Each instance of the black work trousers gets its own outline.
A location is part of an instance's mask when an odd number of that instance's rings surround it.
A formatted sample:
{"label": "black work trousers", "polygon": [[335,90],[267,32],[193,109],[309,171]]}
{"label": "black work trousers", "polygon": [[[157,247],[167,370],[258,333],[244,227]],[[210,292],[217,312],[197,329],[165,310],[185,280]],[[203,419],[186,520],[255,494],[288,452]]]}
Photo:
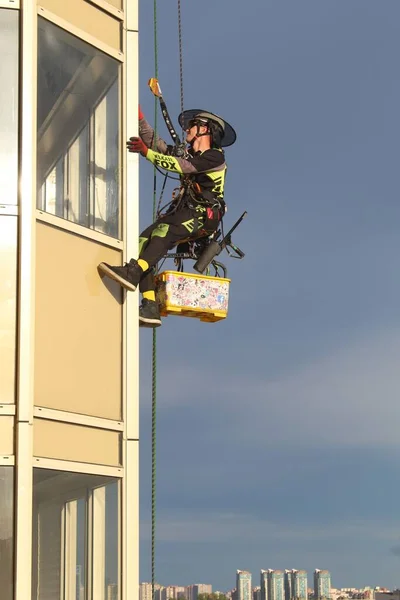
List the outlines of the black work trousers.
{"label": "black work trousers", "polygon": [[162,216],[140,234],[139,243],[139,258],[144,260],[149,264],[149,268],[143,275],[140,282],[139,287],[141,293],[147,292],[155,289],[154,275],[152,269],[164,255],[182,241],[193,239],[203,235],[210,235],[218,228],[219,220],[219,216],[215,214],[213,210],[202,206],[199,206],[195,208],[183,207],[175,212]]}

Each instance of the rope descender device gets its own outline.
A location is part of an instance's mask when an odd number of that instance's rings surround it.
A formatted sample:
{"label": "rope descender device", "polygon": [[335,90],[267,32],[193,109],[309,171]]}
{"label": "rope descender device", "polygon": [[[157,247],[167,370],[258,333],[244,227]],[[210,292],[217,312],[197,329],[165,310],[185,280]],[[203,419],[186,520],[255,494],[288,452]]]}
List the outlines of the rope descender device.
{"label": "rope descender device", "polygon": [[149,87],[154,96],[159,99],[160,107],[166,126],[175,146],[174,155],[178,157],[182,157],[186,154],[186,149],[185,145],[181,140],[173,125],[159,84],[158,79],[154,78],[150,78],[148,82]]}

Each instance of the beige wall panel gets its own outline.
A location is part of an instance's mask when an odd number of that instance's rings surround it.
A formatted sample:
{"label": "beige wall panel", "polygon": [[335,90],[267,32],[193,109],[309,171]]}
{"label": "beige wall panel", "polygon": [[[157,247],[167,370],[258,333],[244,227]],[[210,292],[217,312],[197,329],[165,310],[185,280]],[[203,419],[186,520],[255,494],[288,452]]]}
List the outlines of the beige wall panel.
{"label": "beige wall panel", "polygon": [[15,370],[16,356],[15,352],[16,344],[16,283],[17,261],[17,216],[0,215],[0,251],[1,255],[0,268],[0,387],[0,404],[15,403]]}
{"label": "beige wall panel", "polygon": [[109,4],[110,4],[114,7],[118,9],[122,9],[122,0],[107,0]]}
{"label": "beige wall panel", "polygon": [[116,265],[121,263],[121,253],[114,249],[37,221],[36,310],[35,362],[35,405],[50,408],[116,420],[121,420],[122,370],[122,289],[115,282],[99,277],[97,266],[102,260]]}
{"label": "beige wall panel", "polygon": [[0,416],[0,455],[14,455],[14,417],[10,416]]}
{"label": "beige wall panel", "polygon": [[[111,5],[111,6],[120,10],[124,9],[123,8],[122,4],[122,0],[105,0],[107,4]],[[85,0],[89,2],[92,0]],[[96,0],[94,0],[94,3],[96,3]]]}
{"label": "beige wall panel", "polygon": [[117,19],[103,11],[95,5],[91,4],[85,0],[38,0],[37,4],[63,19],[97,39],[106,44],[117,51],[121,51],[121,22]]}
{"label": "beige wall panel", "polygon": [[92,463],[110,466],[121,466],[121,436],[120,432],[109,431],[36,418],[34,418],[34,433],[33,452],[34,456],[39,457],[71,461]]}

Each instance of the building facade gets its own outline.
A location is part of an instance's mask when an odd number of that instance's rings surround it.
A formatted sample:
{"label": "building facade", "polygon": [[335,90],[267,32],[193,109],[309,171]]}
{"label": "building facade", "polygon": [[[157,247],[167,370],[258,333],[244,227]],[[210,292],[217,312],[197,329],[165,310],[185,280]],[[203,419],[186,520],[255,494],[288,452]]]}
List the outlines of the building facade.
{"label": "building facade", "polygon": [[[152,585],[151,583],[147,582],[141,582],[139,588],[139,600],[153,600]],[[157,592],[163,587],[155,582],[154,587],[154,593],[156,598],[154,599],[156,600],[157,596]]]}
{"label": "building facade", "polygon": [[247,571],[237,570],[236,575],[236,580],[237,600],[252,600],[252,577],[251,573]]}
{"label": "building facade", "polygon": [[[208,583],[193,583],[183,588],[183,595],[189,600],[197,600],[200,594],[212,594],[212,585]],[[181,588],[179,588],[179,595],[183,596],[181,595]]]}
{"label": "building facade", "polygon": [[298,570],[294,569],[291,571],[292,587],[291,585],[292,593],[292,598],[296,600],[304,599],[306,600],[308,597],[308,591],[307,572],[304,570]]}
{"label": "building facade", "polygon": [[260,575],[260,596],[261,600],[268,600],[268,570],[261,570]]}
{"label": "building facade", "polygon": [[284,573],[285,600],[291,600],[292,598],[292,571],[294,570],[288,570],[286,569]]}
{"label": "building facade", "polygon": [[314,572],[314,595],[318,600],[331,598],[331,575],[329,571],[325,570],[316,569]]}
{"label": "building facade", "polygon": [[285,588],[284,571],[278,570],[268,569],[268,600],[284,600],[285,594]]}
{"label": "building facade", "polygon": [[0,0],[1,89],[0,94],[0,276],[0,563],[1,600],[130,600],[138,597],[138,341],[137,298],[98,276],[97,265],[102,261],[121,264],[136,252],[138,232],[138,156],[128,156],[124,148],[126,136],[138,134],[137,110],[126,110],[138,105],[138,0]]}
{"label": "building facade", "polygon": [[210,584],[194,584],[193,587],[193,600],[197,600],[199,595],[202,594],[211,594],[212,592],[212,585]]}

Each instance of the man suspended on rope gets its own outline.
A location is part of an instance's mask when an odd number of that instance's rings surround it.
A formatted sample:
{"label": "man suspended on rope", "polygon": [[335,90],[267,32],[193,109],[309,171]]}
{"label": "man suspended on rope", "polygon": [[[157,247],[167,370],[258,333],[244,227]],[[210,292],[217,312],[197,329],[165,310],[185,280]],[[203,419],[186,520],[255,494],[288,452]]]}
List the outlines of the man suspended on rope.
{"label": "man suspended on rope", "polygon": [[183,111],[178,118],[181,128],[186,131],[187,155],[184,159],[173,155],[174,148],[157,136],[156,150],[152,150],[154,131],[139,108],[139,137],[131,137],[127,143],[128,151],[139,153],[156,166],[179,175],[181,182],[179,192],[167,212],[141,233],[139,240],[139,260],[132,259],[123,266],[112,266],[102,262],[99,266],[100,270],[129,290],[134,291],[138,285],[143,298],[139,311],[140,326],[157,327],[161,325],[159,309],[155,296],[155,285],[153,268],[164,255],[182,241],[210,235],[217,230],[219,223],[225,212],[224,187],[227,166],[222,148],[233,144],[236,139],[236,132],[225,120],[210,112],[195,109]]}

